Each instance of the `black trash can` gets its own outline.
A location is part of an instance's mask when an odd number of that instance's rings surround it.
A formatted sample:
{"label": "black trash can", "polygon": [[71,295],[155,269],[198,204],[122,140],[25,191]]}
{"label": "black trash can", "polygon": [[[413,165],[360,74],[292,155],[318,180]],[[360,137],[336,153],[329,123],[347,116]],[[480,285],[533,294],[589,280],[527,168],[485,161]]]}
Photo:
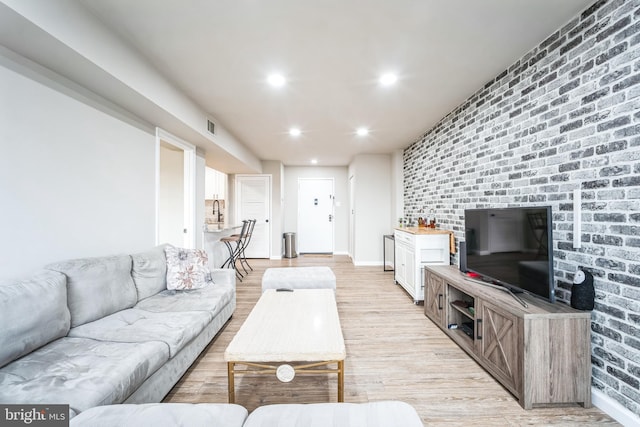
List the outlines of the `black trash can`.
{"label": "black trash can", "polygon": [[293,258],[297,257],[296,246],[296,233],[292,232],[283,233],[284,245],[284,258]]}

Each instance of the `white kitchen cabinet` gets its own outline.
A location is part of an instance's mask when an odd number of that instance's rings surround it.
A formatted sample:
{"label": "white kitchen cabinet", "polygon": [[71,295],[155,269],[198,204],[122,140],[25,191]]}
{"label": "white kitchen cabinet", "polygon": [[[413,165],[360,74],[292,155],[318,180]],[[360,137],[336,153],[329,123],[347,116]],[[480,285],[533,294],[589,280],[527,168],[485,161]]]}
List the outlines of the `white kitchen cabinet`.
{"label": "white kitchen cabinet", "polygon": [[413,299],[416,304],[424,299],[424,267],[431,265],[449,265],[450,243],[451,233],[447,231],[420,227],[410,227],[394,230],[395,246],[395,281],[405,289]]}
{"label": "white kitchen cabinet", "polygon": [[227,199],[227,183],[228,179],[226,174],[211,168],[206,167],[205,170],[205,199],[213,199],[223,200]]}

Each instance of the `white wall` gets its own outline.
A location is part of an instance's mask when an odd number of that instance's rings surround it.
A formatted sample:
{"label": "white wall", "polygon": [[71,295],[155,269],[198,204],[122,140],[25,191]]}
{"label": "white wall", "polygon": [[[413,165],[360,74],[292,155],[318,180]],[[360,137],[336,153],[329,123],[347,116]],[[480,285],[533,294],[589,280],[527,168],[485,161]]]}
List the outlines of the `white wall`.
{"label": "white wall", "polygon": [[391,184],[391,230],[399,225],[399,218],[404,217],[404,168],[403,150],[401,149],[394,151],[391,155],[391,173],[392,179]]}
{"label": "white wall", "polygon": [[[349,207],[348,192],[347,167],[316,167],[318,166],[306,167],[284,166],[284,200],[283,204],[284,208],[284,232],[297,232],[298,188],[298,178],[333,178],[335,187],[335,220],[334,253],[339,254],[348,254],[348,217]],[[282,238],[282,235],[274,237]]]}
{"label": "white wall", "polygon": [[145,250],[153,246],[155,239],[155,137],[150,134],[0,65],[0,204],[1,267],[0,278],[7,279],[26,276],[47,263],[70,258],[96,256]]}
{"label": "white wall", "polygon": [[7,11],[5,19],[19,23],[21,31],[0,33],[0,40],[13,50],[83,85],[98,94],[128,108],[135,114],[206,151],[207,163],[221,170],[232,165],[238,170],[244,170],[248,173],[260,171],[260,160],[220,124],[216,122],[216,135],[211,135],[207,130],[207,119],[217,121],[197,105],[169,81],[136,51],[121,38],[117,36],[86,8],[78,2],[65,1],[15,0],[1,0]]}
{"label": "white wall", "polygon": [[354,177],[355,189],[354,193],[355,197],[354,203],[355,211],[355,240],[352,254],[354,265],[383,265],[383,259],[383,235],[390,234],[393,228],[391,220],[391,199],[393,179],[391,171],[392,156],[383,154],[378,155],[369,154],[356,156],[349,168],[349,175]]}

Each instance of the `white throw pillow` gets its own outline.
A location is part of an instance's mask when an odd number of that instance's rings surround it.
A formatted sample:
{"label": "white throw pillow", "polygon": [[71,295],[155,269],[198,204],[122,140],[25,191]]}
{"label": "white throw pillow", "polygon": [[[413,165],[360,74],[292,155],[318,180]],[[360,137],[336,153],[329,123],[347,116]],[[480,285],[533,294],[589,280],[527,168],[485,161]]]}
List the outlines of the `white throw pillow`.
{"label": "white throw pillow", "polygon": [[166,247],[165,251],[167,263],[167,289],[172,290],[188,290],[201,288],[213,283],[210,271],[207,265],[208,257],[205,251],[200,249],[188,249],[172,247]]}

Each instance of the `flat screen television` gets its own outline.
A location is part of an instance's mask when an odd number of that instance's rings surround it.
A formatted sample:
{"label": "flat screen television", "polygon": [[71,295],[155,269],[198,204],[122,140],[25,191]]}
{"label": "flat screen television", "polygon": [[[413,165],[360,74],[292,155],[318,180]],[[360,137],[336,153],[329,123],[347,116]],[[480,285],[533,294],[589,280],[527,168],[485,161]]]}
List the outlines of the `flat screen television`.
{"label": "flat screen television", "polygon": [[515,293],[524,292],[554,302],[553,242],[552,231],[551,207],[522,207],[475,209],[465,209],[466,270],[478,279],[492,284],[502,286]]}

